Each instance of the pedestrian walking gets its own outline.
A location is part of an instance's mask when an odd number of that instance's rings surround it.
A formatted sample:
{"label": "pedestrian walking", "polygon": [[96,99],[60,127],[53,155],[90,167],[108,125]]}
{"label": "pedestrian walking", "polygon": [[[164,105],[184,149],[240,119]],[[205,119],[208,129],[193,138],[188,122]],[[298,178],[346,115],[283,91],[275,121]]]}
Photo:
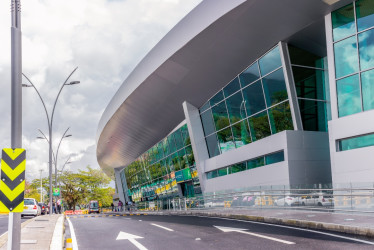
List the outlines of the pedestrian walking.
{"label": "pedestrian walking", "polygon": [[122,211],[123,204],[121,200],[120,199],[118,203],[119,211]]}
{"label": "pedestrian walking", "polygon": [[114,206],[113,202],[111,203],[112,213],[114,210]]}
{"label": "pedestrian walking", "polygon": [[57,201],[57,210],[58,214],[61,214],[61,201],[59,198]]}

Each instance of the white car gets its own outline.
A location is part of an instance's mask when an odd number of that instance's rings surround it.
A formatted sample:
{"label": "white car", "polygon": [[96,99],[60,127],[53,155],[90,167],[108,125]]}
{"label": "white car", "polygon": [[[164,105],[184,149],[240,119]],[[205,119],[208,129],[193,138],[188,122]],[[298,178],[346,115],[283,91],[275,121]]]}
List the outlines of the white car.
{"label": "white car", "polygon": [[41,209],[37,202],[34,198],[25,198],[24,201],[24,209],[22,213],[21,212],[21,217],[26,216],[32,216],[37,217],[35,216],[41,215]]}
{"label": "white car", "polygon": [[280,206],[297,206],[301,205],[301,201],[300,197],[288,195],[284,197],[276,200],[274,201],[275,205]]}
{"label": "white car", "polygon": [[333,206],[334,204],[333,196],[331,194],[321,193],[315,193],[311,194],[302,199],[302,205],[311,206]]}

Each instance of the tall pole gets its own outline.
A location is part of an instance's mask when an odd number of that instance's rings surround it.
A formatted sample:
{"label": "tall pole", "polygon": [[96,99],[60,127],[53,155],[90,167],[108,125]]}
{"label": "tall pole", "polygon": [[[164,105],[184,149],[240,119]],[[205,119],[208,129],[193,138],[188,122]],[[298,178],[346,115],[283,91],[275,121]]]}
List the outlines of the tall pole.
{"label": "tall pole", "polygon": [[[11,0],[11,148],[22,148],[22,64],[21,19],[21,5],[20,0]],[[21,230],[21,214],[11,212],[9,213],[8,234],[8,244],[7,246],[8,250],[20,250]]]}

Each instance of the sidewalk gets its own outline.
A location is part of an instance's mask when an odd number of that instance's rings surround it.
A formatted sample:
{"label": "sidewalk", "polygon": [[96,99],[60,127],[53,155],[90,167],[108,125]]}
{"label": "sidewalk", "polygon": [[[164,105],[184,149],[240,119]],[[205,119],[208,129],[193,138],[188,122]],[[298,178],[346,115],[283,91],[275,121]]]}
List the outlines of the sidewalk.
{"label": "sidewalk", "polygon": [[[63,245],[63,226],[64,216],[59,214],[55,215],[48,216],[50,215],[39,216],[35,218],[28,220],[22,224],[21,228],[21,250],[33,250],[62,249]],[[6,234],[0,238],[0,250],[7,250],[7,234]]]}
{"label": "sidewalk", "polygon": [[[210,210],[181,210],[145,211],[130,212],[132,214],[166,215],[183,215],[204,216],[237,219],[275,224],[298,227],[312,229],[324,230],[365,236],[370,237],[374,237],[374,214],[345,213],[327,212],[300,210],[272,209],[212,209]],[[120,214],[117,212],[109,212],[112,214]],[[128,212],[122,212],[121,214],[130,214]]]}

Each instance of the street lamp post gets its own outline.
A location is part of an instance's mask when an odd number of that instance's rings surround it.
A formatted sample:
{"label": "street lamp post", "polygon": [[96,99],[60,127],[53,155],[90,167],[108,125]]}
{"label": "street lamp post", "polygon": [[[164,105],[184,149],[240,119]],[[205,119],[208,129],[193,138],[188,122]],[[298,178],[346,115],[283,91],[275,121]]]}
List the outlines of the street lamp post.
{"label": "street lamp post", "polygon": [[[66,135],[66,134],[70,128],[70,126],[64,133],[59,142],[56,153],[56,155],[52,149],[52,151],[55,168],[55,186],[57,186],[57,165],[59,149],[62,141],[65,137],[66,138],[73,136],[70,134]],[[49,144],[49,140],[48,139],[43,132],[39,129],[38,128],[39,132],[44,136],[42,137],[36,137],[39,139],[45,139]]]}
{"label": "street lamp post", "polygon": [[72,75],[77,69],[79,67],[76,67],[70,74],[60,88],[60,89],[54,102],[54,105],[52,111],[51,117],[50,117],[44,102],[38,90],[28,77],[24,74],[23,75],[31,85],[26,84],[22,84],[23,87],[33,87],[37,93],[43,105],[47,118],[49,134],[49,198],[50,196],[49,203],[49,215],[53,214],[52,213],[52,202],[53,198],[52,193],[52,135],[53,121],[54,113],[58,99],[60,95],[63,88],[67,85],[73,85],[81,83],[78,81],[73,81],[68,83],[68,81]]}

